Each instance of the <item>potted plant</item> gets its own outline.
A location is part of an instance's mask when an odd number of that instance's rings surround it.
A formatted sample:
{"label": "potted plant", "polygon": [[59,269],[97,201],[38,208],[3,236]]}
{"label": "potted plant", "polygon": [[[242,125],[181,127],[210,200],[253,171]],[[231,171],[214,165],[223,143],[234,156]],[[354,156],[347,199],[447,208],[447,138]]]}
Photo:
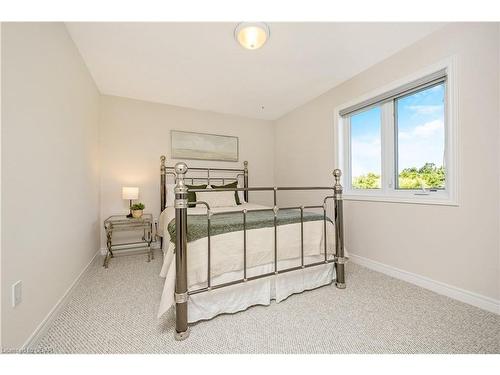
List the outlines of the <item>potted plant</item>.
{"label": "potted plant", "polygon": [[141,203],[136,203],[131,206],[131,209],[133,218],[138,218],[142,217],[144,208],[145,208],[145,205]]}

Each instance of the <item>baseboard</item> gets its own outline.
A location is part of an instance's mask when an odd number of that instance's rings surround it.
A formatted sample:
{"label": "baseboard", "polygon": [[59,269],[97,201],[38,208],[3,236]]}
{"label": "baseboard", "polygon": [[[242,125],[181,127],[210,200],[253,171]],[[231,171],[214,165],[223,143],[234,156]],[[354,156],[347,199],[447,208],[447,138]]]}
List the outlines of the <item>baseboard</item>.
{"label": "baseboard", "polygon": [[45,334],[59,313],[66,305],[68,303],[71,292],[77,284],[98,255],[102,252],[99,249],[94,255],[90,261],[84,268],[63,295],[49,312],[47,315],[27,340],[24,344],[22,350],[34,348],[38,344],[40,340]]}
{"label": "baseboard", "polygon": [[499,315],[500,315],[500,301],[492,298],[469,291],[450,285],[413,273],[390,266],[361,256],[350,253],[349,257],[352,262],[387,275],[416,285],[434,292],[460,301]]}

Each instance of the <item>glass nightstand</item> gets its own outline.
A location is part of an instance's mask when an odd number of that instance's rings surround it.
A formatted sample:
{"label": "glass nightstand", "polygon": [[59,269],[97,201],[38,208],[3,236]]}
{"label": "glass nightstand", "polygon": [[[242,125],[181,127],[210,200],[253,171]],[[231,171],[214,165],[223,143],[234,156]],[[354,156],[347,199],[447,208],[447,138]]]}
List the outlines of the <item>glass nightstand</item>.
{"label": "glass nightstand", "polygon": [[[145,248],[147,252],[148,257],[147,261],[149,262],[154,258],[154,254],[152,250],[151,244],[153,237],[153,219],[152,214],[145,213],[141,218],[127,218],[126,215],[114,215],[107,218],[104,222],[104,226],[107,239],[107,252],[104,260],[103,267],[108,268],[109,259],[114,257],[114,251]],[[143,233],[142,240],[135,242],[124,242],[113,244],[113,232],[133,232],[142,231]]]}

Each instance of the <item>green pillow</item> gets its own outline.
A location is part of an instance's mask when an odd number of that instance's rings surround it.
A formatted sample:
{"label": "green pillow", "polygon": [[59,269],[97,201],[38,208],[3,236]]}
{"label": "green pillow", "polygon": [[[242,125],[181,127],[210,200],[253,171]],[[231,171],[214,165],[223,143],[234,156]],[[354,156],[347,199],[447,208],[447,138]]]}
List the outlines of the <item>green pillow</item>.
{"label": "green pillow", "polygon": [[[196,197],[196,193],[194,192],[188,192],[187,198],[188,200],[188,207],[194,207],[197,205],[193,204],[189,204],[189,202],[196,202],[197,198]],[[202,185],[187,185],[186,183],[187,188],[190,189],[206,189],[207,185],[206,184]]]}
{"label": "green pillow", "polygon": [[[238,182],[239,181],[235,181],[235,182],[220,186],[212,185],[210,186],[214,189],[223,188],[237,188]],[[235,191],[235,200],[237,205],[239,205],[241,204],[239,199],[238,192],[239,191]]]}

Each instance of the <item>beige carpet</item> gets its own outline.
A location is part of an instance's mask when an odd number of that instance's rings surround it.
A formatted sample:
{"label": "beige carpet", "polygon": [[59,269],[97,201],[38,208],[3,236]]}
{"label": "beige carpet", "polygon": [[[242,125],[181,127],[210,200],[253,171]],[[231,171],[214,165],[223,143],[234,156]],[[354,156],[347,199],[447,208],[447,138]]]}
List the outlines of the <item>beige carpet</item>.
{"label": "beige carpet", "polygon": [[173,339],[174,323],[172,314],[160,320],[156,318],[162,287],[162,279],[158,277],[162,260],[158,252],[153,263],[145,263],[145,255],[122,256],[112,259],[108,270],[101,267],[101,259],[97,259],[74,290],[69,302],[40,342],[37,349],[55,353],[500,353],[500,317],[493,314],[356,265],[348,264],[347,289],[341,290],[328,286],[293,296],[278,304],[274,303],[267,307],[257,306],[236,314],[219,316],[210,321],[198,323],[191,328],[191,335],[186,341],[178,342]]}

